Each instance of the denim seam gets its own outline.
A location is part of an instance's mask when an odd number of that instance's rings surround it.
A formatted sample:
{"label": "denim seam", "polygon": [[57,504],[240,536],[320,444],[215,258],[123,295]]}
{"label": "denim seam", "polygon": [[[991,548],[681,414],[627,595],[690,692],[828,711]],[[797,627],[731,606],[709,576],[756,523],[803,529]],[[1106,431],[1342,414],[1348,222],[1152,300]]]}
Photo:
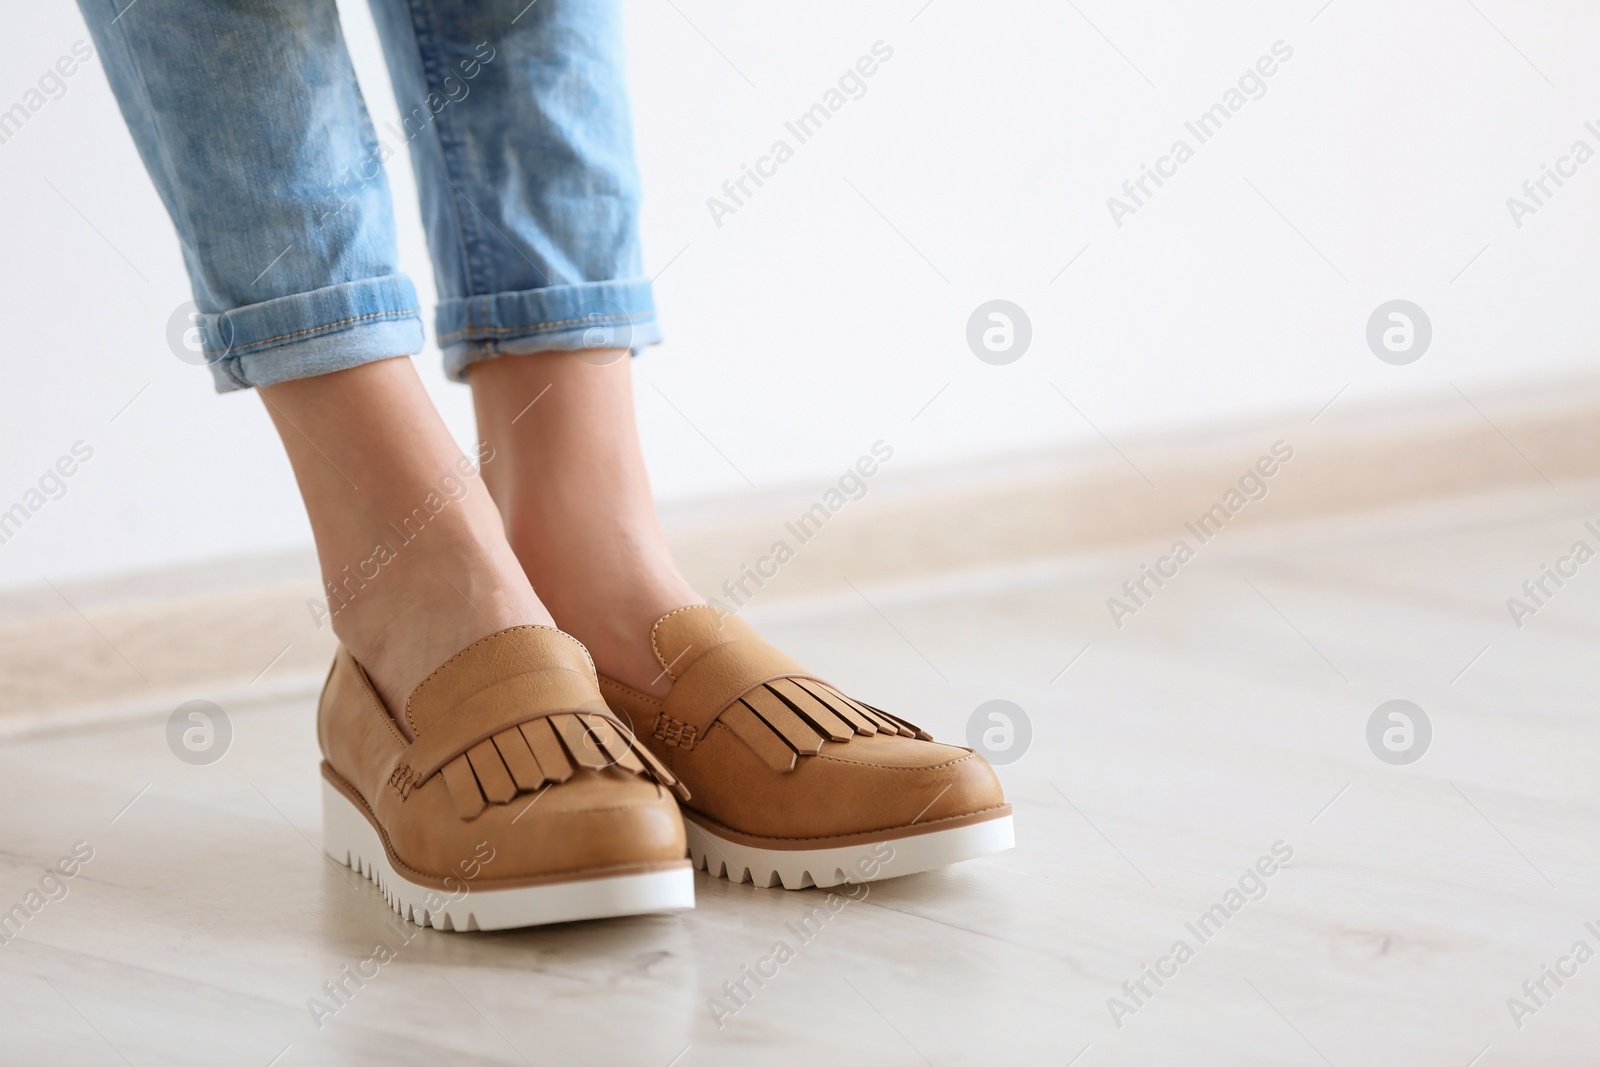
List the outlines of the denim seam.
{"label": "denim seam", "polygon": [[[355,84],[354,101],[359,117],[364,150],[369,158],[380,156],[382,147],[365,100],[364,94],[361,90],[354,71],[350,64],[347,41],[342,40],[342,25],[339,30],[341,39],[338,43],[344,46],[341,50],[349,69],[344,72],[347,78]],[[387,190],[387,172],[383,170],[380,162],[380,172],[376,180],[383,182],[383,187]],[[343,202],[345,198],[341,198],[340,212],[343,210]]]}
{"label": "denim seam", "polygon": [[234,384],[243,389],[253,388],[253,383],[249,382],[240,372],[242,356],[228,356],[218,362]]}
{"label": "denim seam", "polygon": [[[127,27],[120,27],[121,45],[128,55],[129,65],[138,78],[139,91],[143,97],[145,115],[155,136],[154,140],[160,151],[162,165],[167,173],[169,184],[176,187],[178,171],[171,160],[166,138],[160,126],[161,112],[155,108],[144,73],[143,65],[136,58]],[[176,217],[181,213],[186,215],[181,198],[175,196],[168,205],[177,228],[180,245],[188,245],[188,235],[196,233],[191,220],[185,217],[181,221]],[[115,0],[106,0],[105,6],[116,15],[111,21],[113,27],[127,12],[127,8],[118,11]]]}
{"label": "denim seam", "polygon": [[600,316],[549,321],[523,325],[499,327],[491,326],[468,326],[438,338],[437,342],[441,347],[467,335],[484,332],[502,334],[543,330],[547,328],[587,323],[612,322],[622,320],[647,320],[655,317],[655,312],[645,312],[601,317]]}
{"label": "denim seam", "polygon": [[252,341],[225,349],[202,349],[205,355],[219,354],[230,360],[239,358],[227,354],[237,352],[241,355],[254,354],[252,350],[281,341],[312,334],[331,332],[356,323],[377,319],[398,319],[410,316],[420,316],[420,308],[378,312],[347,318],[292,332]]}
{"label": "denim seam", "polygon": [[[482,245],[481,235],[468,229],[468,216],[464,215],[456,198],[467,199],[451,176],[454,147],[446,144],[443,120],[447,107],[434,115],[430,124],[430,133],[438,147],[443,175],[456,196],[448,198],[451,212],[455,219],[455,230],[462,257],[467,291],[492,288],[481,284],[477,266],[482,259],[474,251]],[[423,0],[406,0],[411,16],[409,22],[421,69],[424,93],[423,106],[427,107],[426,94],[433,92],[437,73],[435,58],[437,53],[436,39],[430,15]]]}

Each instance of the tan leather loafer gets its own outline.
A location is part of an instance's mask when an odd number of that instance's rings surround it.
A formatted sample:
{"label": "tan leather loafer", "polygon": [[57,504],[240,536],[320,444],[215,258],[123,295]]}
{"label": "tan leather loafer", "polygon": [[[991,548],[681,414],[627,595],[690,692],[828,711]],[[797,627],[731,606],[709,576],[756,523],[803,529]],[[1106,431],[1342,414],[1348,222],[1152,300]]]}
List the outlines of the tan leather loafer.
{"label": "tan leather loafer", "polygon": [[1010,848],[1014,843],[1011,811],[992,768],[970,749],[940,744],[909,722],[847,697],[768,645],[740,618],[705,604],[676,610],[660,618],[651,632],[655,654],[674,686],[661,700],[602,675],[599,684],[609,704],[639,728],[644,742],[691,791],[683,810],[691,858],[698,869],[765,887],[825,887],[908,874]]}
{"label": "tan leather loafer", "polygon": [[605,707],[588,653],[576,640],[554,628],[529,625],[500,631],[462,650],[414,689],[399,720],[386,709],[359,664],[342,648],[336,656],[319,705],[318,735],[323,753],[325,851],[373,880],[404,919],[442,929],[487,930],[693,907],[693,880],[681,818],[668,788],[683,788]]}

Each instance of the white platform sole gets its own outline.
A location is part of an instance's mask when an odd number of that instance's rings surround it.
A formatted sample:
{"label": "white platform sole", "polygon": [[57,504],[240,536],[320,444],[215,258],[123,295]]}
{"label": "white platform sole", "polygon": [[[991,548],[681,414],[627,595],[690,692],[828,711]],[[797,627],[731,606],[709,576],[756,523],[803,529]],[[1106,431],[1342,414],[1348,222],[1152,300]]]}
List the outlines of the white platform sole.
{"label": "white platform sole", "polygon": [[691,859],[696,869],[737,882],[749,880],[758,887],[799,889],[813,886],[827,888],[843,884],[880,880],[920,872],[1010,849],[1016,844],[1011,814],[988,821],[873,843],[811,850],[767,849],[734,842],[686,816],[684,820]]}
{"label": "white platform sole", "polygon": [[402,919],[441,930],[487,931],[582,920],[689,909],[694,907],[693,869],[685,868],[514,888],[480,889],[464,879],[454,893],[411,882],[393,869],[379,835],[364,813],[333,785],[323,779],[324,852],[373,881]]}

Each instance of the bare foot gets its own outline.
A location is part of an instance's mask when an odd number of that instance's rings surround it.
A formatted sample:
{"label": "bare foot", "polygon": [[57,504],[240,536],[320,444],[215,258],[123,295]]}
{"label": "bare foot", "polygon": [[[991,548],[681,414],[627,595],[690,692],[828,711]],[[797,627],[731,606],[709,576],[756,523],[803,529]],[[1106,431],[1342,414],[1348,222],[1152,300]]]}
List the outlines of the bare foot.
{"label": "bare foot", "polygon": [[469,373],[481,437],[492,455],[483,465],[483,476],[504,519],[509,541],[539,596],[561,628],[585,643],[601,672],[649,693],[664,694],[671,686],[650,648],[650,630],[660,616],[680,606],[704,603],[677,571],[656,514],[635,426],[630,365],[626,353],[548,352],[525,356],[501,357],[473,364]]}
{"label": "bare foot", "polygon": [[507,542],[498,514],[483,483],[438,416],[409,359],[397,358],[259,389],[289,454],[313,529],[333,631],[369,675],[390,710],[398,715],[412,689],[438,666],[473,641],[515,624],[553,624]]}

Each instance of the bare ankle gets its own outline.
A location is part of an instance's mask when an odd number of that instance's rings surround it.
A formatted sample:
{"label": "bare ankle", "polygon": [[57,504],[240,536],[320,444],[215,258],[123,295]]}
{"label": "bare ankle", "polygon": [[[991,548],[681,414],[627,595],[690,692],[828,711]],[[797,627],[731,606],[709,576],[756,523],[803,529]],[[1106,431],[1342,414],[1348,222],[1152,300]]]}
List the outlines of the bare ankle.
{"label": "bare ankle", "polygon": [[416,683],[466,644],[511,625],[551,622],[506,541],[500,518],[471,461],[461,454],[407,360],[394,359],[260,389],[290,456],[315,536],[334,632],[366,670],[391,711],[399,711]]}
{"label": "bare ankle", "polygon": [[472,365],[471,378],[481,437],[493,450],[491,485],[520,563],[559,625],[588,646],[600,671],[637,688],[659,693],[669,686],[650,648],[650,628],[667,610],[702,601],[675,568],[657,518],[635,426],[628,360],[593,365],[576,353],[541,353],[488,360]]}
{"label": "bare ankle", "polygon": [[655,656],[651,642],[651,629],[661,616],[680,607],[704,602],[664,554],[596,550],[591,540],[591,550],[553,553],[525,546],[518,554],[530,579],[560,627],[587,645],[600,673],[654,695],[664,695],[672,683]]}
{"label": "bare ankle", "polygon": [[449,560],[434,553],[418,557],[409,571],[383,574],[330,612],[334,633],[368,674],[390,712],[399,715],[415,686],[455,653],[484,637],[512,626],[528,624],[555,625],[520,571],[485,568],[480,561]]}

